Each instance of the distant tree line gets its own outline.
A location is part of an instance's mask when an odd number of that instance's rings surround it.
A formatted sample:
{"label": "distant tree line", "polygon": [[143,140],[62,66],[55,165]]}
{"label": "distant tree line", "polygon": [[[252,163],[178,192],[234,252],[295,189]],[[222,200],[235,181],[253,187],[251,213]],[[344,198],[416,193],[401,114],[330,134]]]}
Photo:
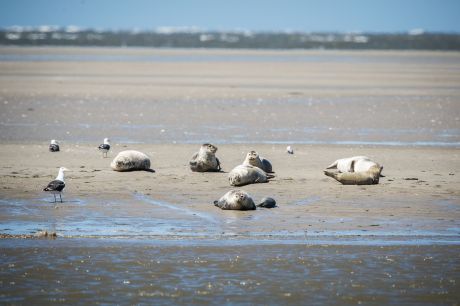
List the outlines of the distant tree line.
{"label": "distant tree line", "polygon": [[401,49],[424,50],[460,50],[460,34],[438,33],[419,33],[411,34],[405,33],[383,34],[367,33],[363,34],[329,33],[289,33],[261,32],[257,33],[247,32],[201,32],[197,31],[189,32],[154,32],[111,31],[101,32],[92,30],[68,31],[63,29],[48,31],[41,31],[37,29],[21,30],[14,30],[2,29],[0,33],[0,45],[30,45],[34,46],[43,45],[72,46],[127,46],[185,48],[247,48],[270,49]]}

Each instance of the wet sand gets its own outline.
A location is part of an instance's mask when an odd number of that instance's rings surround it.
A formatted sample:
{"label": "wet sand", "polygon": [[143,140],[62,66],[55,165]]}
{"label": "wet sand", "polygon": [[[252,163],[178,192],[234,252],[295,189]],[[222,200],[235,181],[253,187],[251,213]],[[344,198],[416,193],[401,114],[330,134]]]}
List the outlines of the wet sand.
{"label": "wet sand", "polygon": [[[460,102],[460,53],[436,52],[176,50],[95,48],[0,48],[0,226],[1,272],[0,303],[100,302],[201,304],[214,302],[236,304],[298,304],[311,300],[312,304],[401,303],[416,304],[457,303],[460,235]],[[242,186],[256,201],[267,195],[276,198],[279,207],[246,212],[222,211],[211,204],[231,188],[226,173],[242,162],[248,150],[256,150],[272,162],[277,177],[269,183]],[[380,184],[371,186],[344,186],[323,174],[323,169],[337,158],[366,154],[385,166]],[[186,167],[189,159],[203,141],[216,143],[224,173],[193,173]],[[134,148],[150,155],[154,172],[117,173],[108,166],[118,151]],[[68,167],[64,203],[52,203],[53,196],[40,191],[56,176],[58,166]],[[104,137],[111,137],[113,148],[105,160],[96,149]],[[56,239],[13,239],[30,238],[42,230],[58,234]],[[48,153],[50,138],[61,142],[61,153]],[[295,155],[286,155],[285,146],[294,145]]]}
{"label": "wet sand", "polygon": [[[298,145],[294,155],[287,155],[283,145],[220,145],[217,154],[223,166],[223,173],[192,173],[186,163],[197,149],[197,145],[178,144],[174,145],[114,144],[109,158],[103,158],[94,145],[63,144],[61,153],[48,153],[46,144],[26,145],[4,144],[0,155],[3,162],[0,171],[4,214],[0,216],[5,232],[22,233],[6,224],[29,220],[30,224],[21,230],[30,233],[39,224],[43,224],[41,230],[55,230],[60,236],[118,236],[190,236],[217,237],[222,235],[253,236],[297,236],[303,239],[305,234],[425,235],[460,236],[459,190],[460,176],[455,167],[459,158],[457,149],[378,147],[362,147]],[[212,202],[232,188],[227,181],[228,172],[243,161],[246,153],[253,149],[259,151],[272,162],[277,177],[268,183],[248,185],[240,188],[251,194],[256,202],[267,196],[275,198],[280,207],[273,209],[261,209],[251,212],[236,212],[222,211],[213,206]],[[337,157],[366,154],[384,165],[384,177],[377,186],[344,186],[323,174],[323,170]],[[118,151],[134,148],[150,155],[154,173],[144,171],[123,173],[111,171],[110,162]],[[65,166],[73,171],[67,173],[63,204],[54,205],[53,196],[40,190],[57,175],[57,166]]]}
{"label": "wet sand", "polygon": [[215,143],[266,143],[414,145],[449,146],[460,147],[459,85],[460,53],[438,52],[317,51],[174,50],[97,48],[0,48],[0,56],[14,55],[14,60],[0,61],[0,142],[48,141],[52,138],[72,143],[83,142],[99,142],[108,135],[115,141],[123,143],[201,143],[207,141]]}

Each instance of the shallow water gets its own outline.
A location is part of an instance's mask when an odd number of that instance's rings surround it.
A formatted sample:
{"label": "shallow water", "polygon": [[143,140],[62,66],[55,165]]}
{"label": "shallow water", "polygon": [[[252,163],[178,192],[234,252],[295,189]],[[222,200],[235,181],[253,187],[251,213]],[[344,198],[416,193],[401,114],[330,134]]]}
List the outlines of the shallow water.
{"label": "shallow water", "polygon": [[[42,141],[49,142],[49,136],[69,142],[98,142],[107,135],[111,135],[111,140],[116,143],[170,143],[199,144],[209,142],[217,144],[315,144],[405,146],[460,147],[460,119],[454,96],[439,98],[418,96],[408,97],[385,97],[371,96],[363,97],[319,98],[297,97],[256,101],[246,101],[245,99],[152,101],[143,100],[127,101],[117,99],[100,101],[90,98],[82,100],[74,98],[38,100],[26,98],[2,104],[0,99],[0,141]],[[51,105],[60,105],[62,114],[50,121],[48,110]],[[263,113],[268,115],[255,122],[254,116]],[[198,112],[200,108],[213,109],[213,112]],[[95,115],[87,115],[89,108]],[[10,107],[13,102],[16,106]]]}
{"label": "shallow water", "polygon": [[403,246],[323,245],[263,243],[254,242],[248,243],[214,241],[200,242],[182,242],[180,246],[175,243],[160,241],[66,240],[4,240],[0,241],[0,254],[2,258],[0,266],[0,302],[7,304],[41,304],[60,303],[71,304],[106,303],[129,304],[177,304],[200,305],[204,303],[237,305],[336,304],[457,304],[460,298],[459,274],[460,260],[460,245]]}
{"label": "shallow water", "polygon": [[186,62],[303,62],[334,63],[379,63],[444,64],[458,61],[457,57],[442,57],[425,52],[421,52],[414,56],[408,56],[402,52],[396,54],[389,52],[350,51],[346,52],[326,51],[295,51],[281,50],[264,52],[259,50],[255,52],[248,50],[211,50],[195,50],[191,52],[185,49],[160,49],[138,48],[133,47],[125,49],[121,48],[68,48],[62,47],[52,48],[36,48],[34,53],[21,52],[27,48],[14,48],[2,47],[0,51],[0,61],[31,62],[55,62],[59,61],[70,62]]}
{"label": "shallow water", "polygon": [[[189,200],[178,200],[170,202],[137,192],[129,199],[110,200],[99,197],[65,199],[64,203],[52,203],[49,197],[43,198],[17,200],[13,199],[0,199],[0,233],[13,235],[34,234],[42,230],[53,231],[61,237],[75,238],[82,237],[152,239],[218,239],[222,238],[245,239],[311,241],[323,239],[327,241],[334,237],[344,237],[352,242],[353,238],[369,238],[367,243],[385,243],[389,242],[406,244],[423,243],[460,243],[460,220],[449,220],[424,217],[413,218],[393,216],[380,216],[368,217],[358,216],[345,218],[335,215],[304,214],[301,219],[297,218],[289,220],[289,225],[280,222],[284,214],[294,212],[300,207],[312,205],[321,199],[318,195],[283,204],[281,208],[266,209],[244,212],[219,210],[209,203],[209,209],[204,211],[188,204]],[[436,200],[434,204],[441,210],[450,212],[454,217],[460,209],[456,199],[451,200]],[[352,203],[340,202],[340,206],[355,206],[365,209],[368,204],[355,199]],[[369,224],[364,227],[356,224]]]}

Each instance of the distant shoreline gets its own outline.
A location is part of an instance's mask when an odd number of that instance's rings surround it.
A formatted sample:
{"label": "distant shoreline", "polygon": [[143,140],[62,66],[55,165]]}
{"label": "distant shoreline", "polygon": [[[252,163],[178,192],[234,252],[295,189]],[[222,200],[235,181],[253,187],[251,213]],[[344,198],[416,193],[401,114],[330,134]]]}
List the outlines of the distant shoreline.
{"label": "distant shoreline", "polygon": [[137,47],[174,48],[201,48],[250,49],[300,49],[363,50],[460,50],[460,33],[413,32],[403,33],[347,33],[325,32],[271,32],[225,31],[221,32],[213,31],[178,31],[164,32],[152,31],[136,32],[127,30],[115,31],[98,31],[90,29],[44,28],[19,28],[0,29],[0,45],[43,46],[64,46]]}

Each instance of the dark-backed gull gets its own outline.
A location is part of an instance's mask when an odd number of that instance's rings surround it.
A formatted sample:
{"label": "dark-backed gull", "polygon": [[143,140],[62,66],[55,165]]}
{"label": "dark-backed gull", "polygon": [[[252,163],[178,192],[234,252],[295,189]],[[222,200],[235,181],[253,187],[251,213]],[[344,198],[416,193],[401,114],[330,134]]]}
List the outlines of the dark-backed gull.
{"label": "dark-backed gull", "polygon": [[55,180],[51,181],[43,190],[44,191],[51,192],[54,196],[54,202],[56,202],[56,194],[59,194],[60,200],[62,204],[62,198],[61,193],[63,190],[65,186],[64,177],[64,173],[65,171],[69,171],[68,169],[64,167],[60,167],[59,170],[58,174]]}
{"label": "dark-backed gull", "polygon": [[110,149],[110,140],[108,138],[104,138],[104,143],[100,145],[99,145],[98,149],[102,152],[102,156],[105,157],[107,157],[107,154]]}
{"label": "dark-backed gull", "polygon": [[53,139],[54,140],[51,140],[49,147],[49,151],[52,152],[59,152],[60,150],[59,145],[57,141]]}

